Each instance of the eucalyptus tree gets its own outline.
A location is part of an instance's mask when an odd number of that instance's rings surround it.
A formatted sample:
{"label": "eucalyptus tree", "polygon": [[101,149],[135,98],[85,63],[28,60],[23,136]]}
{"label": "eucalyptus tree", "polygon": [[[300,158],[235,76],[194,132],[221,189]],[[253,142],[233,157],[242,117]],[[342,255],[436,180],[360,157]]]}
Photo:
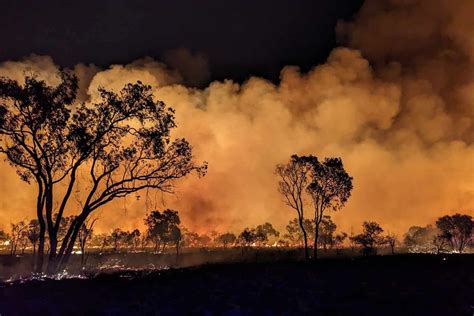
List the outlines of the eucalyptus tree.
{"label": "eucalyptus tree", "polygon": [[287,164],[277,165],[276,174],[280,177],[279,182],[279,191],[283,196],[287,205],[296,210],[298,215],[298,222],[302,232],[305,246],[306,259],[309,259],[308,249],[307,232],[304,223],[305,194],[308,194],[313,203],[314,211],[314,237],[313,250],[314,259],[317,259],[318,255],[319,232],[321,223],[325,217],[325,212],[328,210],[336,211],[341,209],[345,204],[350,196],[352,189],[352,177],[345,171],[341,158],[326,158],[321,163],[317,157],[312,155],[304,156],[293,155]]}
{"label": "eucalyptus tree", "polygon": [[349,198],[353,187],[352,182],[352,178],[344,168],[341,158],[326,158],[321,163],[315,156],[305,156],[300,159],[307,162],[311,167],[311,180],[306,189],[312,198],[314,209],[314,222],[315,226],[314,249],[314,259],[318,258],[318,247],[320,228],[321,224],[325,217],[325,212],[329,210],[334,211],[341,210]]}
{"label": "eucalyptus tree", "polygon": [[303,239],[305,252],[305,258],[309,260],[308,244],[308,240],[306,228],[304,224],[305,219],[304,214],[304,209],[305,203],[304,198],[305,190],[310,182],[309,173],[312,167],[308,165],[304,159],[296,155],[292,155],[289,162],[285,164],[277,164],[275,171],[276,175],[279,176],[278,189],[280,193],[283,197],[286,205],[295,210],[297,214],[298,223],[303,235]]}
{"label": "eucalyptus tree", "polygon": [[[56,86],[48,85],[45,81],[33,76],[26,76],[23,84],[7,78],[0,78],[0,152],[17,172],[20,178],[27,183],[34,182],[37,191],[36,204],[36,213],[40,228],[36,270],[42,272],[46,232],[49,241],[48,272],[53,272],[67,264],[82,226],[91,213],[118,198],[122,198],[144,189],[154,189],[167,193],[173,193],[175,181],[193,172],[204,176],[207,165],[194,163],[191,145],[184,139],[172,139],[170,133],[176,126],[173,109],[154,99],[151,87],[140,82],[127,84],[119,93],[99,88],[98,98],[87,103],[77,104],[76,97],[78,85],[77,78],[71,72],[59,71],[58,76],[61,82]],[[62,241],[58,244],[58,230],[66,210],[70,208],[70,197],[75,188],[81,190],[80,208],[71,222]],[[79,189],[77,181],[79,175],[83,181]]]}

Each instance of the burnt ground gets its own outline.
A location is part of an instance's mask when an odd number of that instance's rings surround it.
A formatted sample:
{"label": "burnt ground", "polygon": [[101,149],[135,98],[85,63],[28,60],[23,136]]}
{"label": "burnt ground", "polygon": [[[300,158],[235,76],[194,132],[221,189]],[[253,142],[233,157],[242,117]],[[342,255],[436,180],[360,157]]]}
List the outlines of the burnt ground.
{"label": "burnt ground", "polygon": [[365,258],[345,258],[323,259],[316,263],[292,261],[216,264],[146,273],[129,271],[100,275],[91,279],[71,279],[39,281],[29,281],[25,283],[4,284],[0,285],[0,312],[1,316],[12,315],[125,315],[129,314],[158,315],[192,314],[197,315],[295,315],[301,314],[324,315],[474,315],[474,255],[400,255]]}

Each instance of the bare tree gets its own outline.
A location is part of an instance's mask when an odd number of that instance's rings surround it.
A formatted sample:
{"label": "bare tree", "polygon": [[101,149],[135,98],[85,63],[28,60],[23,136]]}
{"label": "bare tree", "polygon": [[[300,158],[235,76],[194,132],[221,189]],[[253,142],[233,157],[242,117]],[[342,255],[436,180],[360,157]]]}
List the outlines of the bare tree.
{"label": "bare tree", "polygon": [[[154,100],[151,87],[140,83],[128,84],[118,93],[99,89],[100,98],[94,103],[75,106],[77,79],[73,74],[62,71],[58,75],[62,82],[57,86],[53,87],[34,77],[26,77],[23,84],[6,78],[0,78],[0,130],[0,151],[17,171],[21,179],[29,183],[33,180],[37,188],[36,214],[40,227],[39,244],[36,265],[36,271],[43,271],[45,233],[47,229],[49,243],[48,272],[52,273],[67,264],[82,225],[91,213],[117,198],[121,198],[144,189],[154,189],[168,193],[174,192],[174,181],[195,171],[202,176],[206,170],[206,164],[196,165],[193,160],[191,147],[185,139],[170,140],[170,132],[176,125],[174,121],[174,111],[160,102]],[[78,173],[85,176],[87,192],[83,192],[80,210],[71,223],[59,246],[58,240],[58,230],[72,193],[77,184]],[[64,192],[54,189],[58,186],[66,187]],[[53,213],[57,204],[57,212]]]}
{"label": "bare tree", "polygon": [[286,204],[297,212],[299,226],[303,234],[303,238],[305,254],[305,258],[309,260],[308,243],[307,232],[304,223],[304,193],[310,180],[309,175],[311,168],[306,162],[297,155],[293,155],[288,163],[277,165],[275,172],[279,177],[278,190],[283,197]]}

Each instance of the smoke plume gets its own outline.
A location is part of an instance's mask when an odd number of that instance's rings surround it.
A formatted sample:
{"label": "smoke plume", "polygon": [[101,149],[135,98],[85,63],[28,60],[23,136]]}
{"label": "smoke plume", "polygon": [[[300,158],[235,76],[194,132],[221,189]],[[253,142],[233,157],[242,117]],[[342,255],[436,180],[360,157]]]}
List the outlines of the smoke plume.
{"label": "smoke plume", "polygon": [[[345,208],[333,216],[340,230],[358,231],[362,220],[375,220],[391,232],[402,234],[412,225],[425,225],[445,213],[466,212],[473,215],[474,197],[474,37],[474,2],[467,0],[367,0],[353,21],[338,23],[337,32],[341,47],[334,49],[324,64],[315,66],[309,73],[301,73],[297,66],[287,66],[281,70],[280,82],[276,84],[255,76],[240,84],[232,81],[214,82],[203,88],[210,75],[205,58],[182,50],[171,52],[164,57],[166,64],[148,57],[123,65],[112,65],[104,70],[92,65],[77,65],[74,69],[80,80],[79,98],[83,101],[94,99],[98,87],[117,90],[126,83],[140,80],[154,87],[156,98],[175,108],[178,125],[175,136],[186,137],[193,146],[197,161],[209,161],[208,175],[201,179],[190,177],[180,182],[175,196],[167,196],[154,192],[143,193],[113,203],[100,211],[97,229],[105,231],[117,226],[129,229],[142,226],[145,212],[157,208],[169,207],[179,211],[185,225],[200,232],[215,230],[233,230],[270,221],[282,230],[289,219],[295,217],[293,211],[285,206],[277,191],[277,179],[273,172],[276,164],[286,162],[292,154],[313,154],[319,157],[339,156],[354,179],[354,191]],[[0,184],[0,223],[5,227],[11,221],[34,216],[34,189],[21,182],[11,167],[1,162],[2,180]],[[5,62],[0,65],[0,74],[20,80],[26,71],[36,72],[54,84],[56,66],[49,56],[31,56],[19,62]],[[307,216],[311,217],[311,208],[307,208]],[[68,212],[74,213],[74,204]]]}

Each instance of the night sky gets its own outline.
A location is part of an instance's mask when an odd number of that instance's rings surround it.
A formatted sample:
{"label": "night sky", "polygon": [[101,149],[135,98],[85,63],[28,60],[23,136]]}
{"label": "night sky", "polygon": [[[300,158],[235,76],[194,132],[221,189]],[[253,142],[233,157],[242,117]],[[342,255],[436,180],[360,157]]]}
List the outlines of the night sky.
{"label": "night sky", "polygon": [[363,0],[297,0],[222,1],[210,0],[205,1],[185,0],[169,1],[121,0],[50,1],[2,0],[0,4],[0,36],[2,43],[0,50],[0,61],[20,59],[31,54],[50,55],[60,66],[71,66],[78,63],[92,63],[104,67],[113,63],[126,63],[138,58],[149,56],[160,59],[166,51],[183,47],[194,53],[200,53],[208,58],[213,81],[228,78],[241,81],[252,75],[257,75],[276,81],[282,67],[290,64],[299,66],[304,70],[324,61],[332,48],[337,45],[334,32],[335,25],[339,19],[350,19],[362,4]]}

